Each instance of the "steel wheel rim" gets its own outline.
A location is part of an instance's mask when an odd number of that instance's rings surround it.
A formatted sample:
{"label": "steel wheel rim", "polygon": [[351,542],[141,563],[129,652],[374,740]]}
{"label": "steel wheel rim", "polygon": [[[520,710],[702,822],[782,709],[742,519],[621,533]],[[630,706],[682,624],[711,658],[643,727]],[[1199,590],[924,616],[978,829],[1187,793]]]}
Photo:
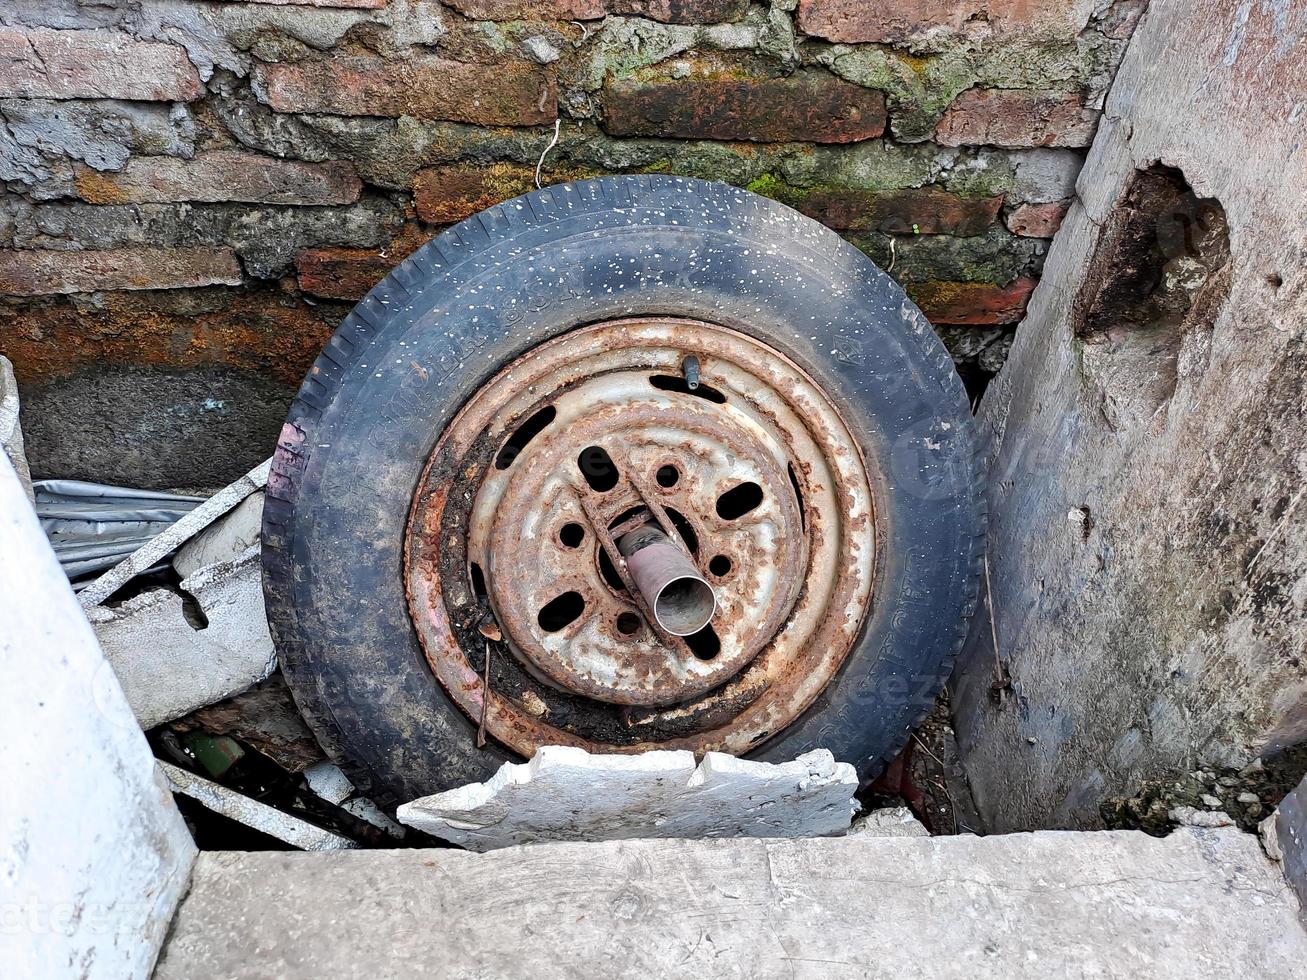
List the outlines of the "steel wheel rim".
{"label": "steel wheel rim", "polygon": [[[410,615],[435,677],[466,715],[501,743],[527,756],[540,744],[572,744],[608,752],[657,747],[747,752],[797,719],[838,671],[856,641],[872,600],[875,573],[876,515],[866,461],[830,397],[789,358],[747,334],[717,325],[676,318],[640,318],[583,327],[538,346],[499,372],[465,405],[438,440],[415,492],[404,549]],[[649,500],[688,547],[697,540],[696,563],[723,605],[712,625],[720,648],[715,656],[660,633],[601,560],[603,532],[634,507]],[[583,453],[603,449],[617,474],[613,487],[598,489]],[[728,492],[752,483],[762,498],[738,516],[729,516],[754,498],[722,506]],[[549,599],[579,595],[582,611],[553,629],[575,606],[546,617]],[[703,384],[692,392],[683,377],[687,357],[697,358]],[[487,607],[495,616],[502,642],[483,639]],[[486,649],[492,650],[489,695],[483,682]]]}

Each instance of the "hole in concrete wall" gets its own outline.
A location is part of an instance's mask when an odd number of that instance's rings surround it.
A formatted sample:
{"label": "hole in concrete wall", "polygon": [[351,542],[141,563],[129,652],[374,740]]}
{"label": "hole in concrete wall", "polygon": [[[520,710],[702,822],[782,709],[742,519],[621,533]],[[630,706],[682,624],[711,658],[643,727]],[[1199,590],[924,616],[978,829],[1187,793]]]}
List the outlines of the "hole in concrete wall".
{"label": "hole in concrete wall", "polygon": [[[1114,427],[1150,417],[1173,396],[1182,370],[1202,370],[1206,339],[1229,290],[1229,238],[1225,211],[1217,200],[1197,197],[1180,170],[1159,164],[1133,173],[1100,238],[1076,306],[1076,335],[1082,342],[1084,374],[1102,391],[1104,416]],[[1186,346],[1198,357],[1186,359]]]}

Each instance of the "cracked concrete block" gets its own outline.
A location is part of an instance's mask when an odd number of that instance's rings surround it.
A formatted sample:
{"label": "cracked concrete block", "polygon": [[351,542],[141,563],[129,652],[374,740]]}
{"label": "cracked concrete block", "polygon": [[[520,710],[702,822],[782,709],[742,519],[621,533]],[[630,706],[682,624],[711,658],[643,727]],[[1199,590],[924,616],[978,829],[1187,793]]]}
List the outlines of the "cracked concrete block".
{"label": "cracked concrete block", "polygon": [[896,807],[871,811],[854,821],[846,836],[885,837],[930,837],[930,833],[908,807]]}
{"label": "cracked concrete block", "polygon": [[243,691],[268,677],[276,667],[276,656],[267,623],[262,589],[259,548],[253,547],[235,561],[207,567],[182,581],[181,590],[190,594],[203,617],[203,626],[192,622],[197,617],[183,596],[164,588],[145,592],[115,607],[94,606],[86,613],[142,727],[147,729]]}
{"label": "cracked concrete block", "polygon": [[182,818],[155,770],[149,747],[111,673],[6,455],[0,452],[0,676],[5,698],[0,721],[0,875],[0,975],[30,978],[78,977],[87,980],[146,980],[178,904],[186,891],[196,850]]}
{"label": "cracked concrete block", "polygon": [[530,977],[534,980],[573,980],[578,977],[917,977],[945,980],[1145,977],[1162,980],[1247,976],[1301,977],[1307,946],[1293,894],[1252,835],[1226,830],[1180,830],[1161,840],[1139,832],[1042,832],[992,836],[781,840],[653,840],[557,844],[476,854],[452,849],[355,850],[325,854],[203,852],[155,976],[159,980],[217,976],[233,980],[354,976]]}
{"label": "cracked concrete block", "polygon": [[249,549],[260,544],[264,493],[260,490],[247,497],[231,511],[181,546],[171,563],[180,576],[185,578],[207,566],[234,560]]}
{"label": "cracked concrete block", "polygon": [[544,746],[525,764],[505,763],[492,779],[416,800],[398,808],[399,822],[476,851],[548,841],[650,838],[753,837],[788,838],[837,835],[849,828],[858,777],[850,764],[836,762],[828,750],[816,750],[784,764],[753,762],[710,751],[696,768],[693,754],[687,751],[656,751],[635,755],[592,755],[576,747]]}

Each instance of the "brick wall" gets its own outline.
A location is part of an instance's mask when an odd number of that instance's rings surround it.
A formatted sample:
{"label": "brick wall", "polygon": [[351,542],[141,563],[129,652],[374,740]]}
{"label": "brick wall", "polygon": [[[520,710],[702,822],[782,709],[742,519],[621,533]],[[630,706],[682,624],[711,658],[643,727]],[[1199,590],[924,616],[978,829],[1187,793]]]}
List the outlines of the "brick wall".
{"label": "brick wall", "polygon": [[724,180],[789,203],[841,232],[897,277],[937,325],[965,374],[975,380],[997,369],[1067,203],[1104,95],[1145,0],[770,0],[306,0],[121,0],[10,0],[0,8],[0,313],[0,349],[13,360],[24,392],[32,466],[42,475],[86,476],[160,485],[219,483],[265,453],[302,372],[350,305],[402,257],[446,225],[534,186],[534,169],[561,118],[561,137],[541,168],[546,183],[606,173],[679,173]]}

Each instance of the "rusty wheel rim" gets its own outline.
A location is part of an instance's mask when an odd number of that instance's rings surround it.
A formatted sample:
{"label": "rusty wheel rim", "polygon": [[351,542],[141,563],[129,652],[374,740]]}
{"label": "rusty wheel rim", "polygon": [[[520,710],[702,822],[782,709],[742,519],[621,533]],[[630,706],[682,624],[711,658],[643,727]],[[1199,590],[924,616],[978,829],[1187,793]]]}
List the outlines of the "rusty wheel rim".
{"label": "rusty wheel rim", "polygon": [[[504,368],[469,401],[441,435],[415,491],[405,546],[406,582],[411,618],[435,677],[461,709],[490,736],[524,756],[543,744],[568,744],[606,751],[635,751],[655,747],[746,752],[782,730],[801,715],[846,661],[870,606],[875,574],[875,510],[866,460],[828,395],[789,358],[749,335],[714,324],[674,318],[643,318],[590,325],[544,343]],[[654,623],[613,546],[614,537],[644,520],[663,526],[713,585],[719,608],[707,630],[685,638],[672,636]]]}

